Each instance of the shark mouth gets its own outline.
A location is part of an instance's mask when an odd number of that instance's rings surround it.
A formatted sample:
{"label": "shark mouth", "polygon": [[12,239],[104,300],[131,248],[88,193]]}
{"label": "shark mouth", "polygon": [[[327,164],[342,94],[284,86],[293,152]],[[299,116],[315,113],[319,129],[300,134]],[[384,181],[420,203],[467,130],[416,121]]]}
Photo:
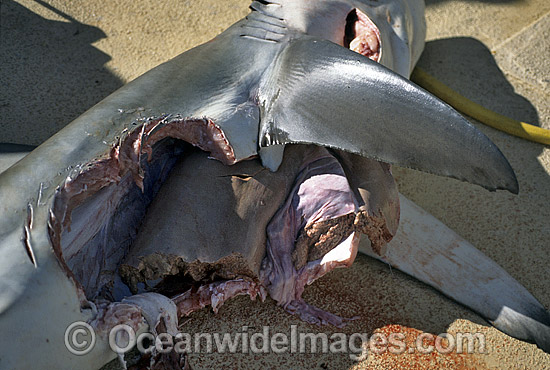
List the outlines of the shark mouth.
{"label": "shark mouth", "polygon": [[[215,311],[228,299],[243,294],[264,299],[268,294],[289,312],[310,323],[342,326],[347,320],[307,304],[301,297],[305,286],[337,267],[347,267],[354,261],[361,233],[367,235],[375,252],[382,254],[384,245],[395,235],[399,218],[399,201],[397,189],[388,164],[339,151],[311,145],[287,145],[282,164],[276,173],[263,168],[258,157],[236,163],[233,151],[223,132],[212,120],[166,116],[147,119],[123,133],[107,155],[82,166],[77,175],[67,179],[57,191],[50,214],[49,236],[59,261],[80,292],[82,307],[96,307],[97,313],[93,323],[100,334],[119,323],[137,326],[142,320],[162,314],[163,320],[147,320],[152,330],[174,328],[174,321],[210,304]],[[362,12],[354,11],[349,14],[344,41],[347,46],[377,61],[381,52],[378,30]]]}
{"label": "shark mouth", "polygon": [[381,46],[380,33],[375,24],[371,21],[369,17],[358,9],[354,9],[347,15],[343,46],[365,56],[374,61],[378,62],[381,54]]}

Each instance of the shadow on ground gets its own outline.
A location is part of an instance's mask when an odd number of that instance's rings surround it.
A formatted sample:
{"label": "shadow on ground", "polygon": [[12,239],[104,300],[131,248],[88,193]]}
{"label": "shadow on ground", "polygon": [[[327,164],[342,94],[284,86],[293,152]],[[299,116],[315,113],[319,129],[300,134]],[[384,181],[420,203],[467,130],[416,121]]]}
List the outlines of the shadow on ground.
{"label": "shadow on ground", "polygon": [[[510,231],[503,232],[494,240],[471,240],[476,246],[502,243],[506,245],[513,241],[506,235],[514,235],[515,239],[525,232],[525,220],[540,218],[540,204],[530,198],[541,197],[545,194],[550,194],[550,179],[545,169],[538,160],[544,146],[508,135],[470,119],[477,127],[491,138],[509,160],[517,176],[520,186],[520,196],[512,196],[505,192],[490,193],[471,185],[440,177],[423,174],[413,170],[397,169],[398,182],[401,191],[467,239],[472,230],[460,229],[461,225],[467,225],[472,212],[464,207],[454,208],[449,212],[451,205],[464,203],[464,194],[471,193],[487,202],[476,207],[476,218],[481,219],[485,217],[487,221],[479,223],[477,232],[471,234],[486,235],[486,229],[490,223],[495,223],[497,211],[509,212],[508,219],[522,216]],[[503,115],[539,126],[539,117],[536,109],[527,99],[515,93],[514,88],[497,65],[491,52],[484,44],[473,38],[459,37],[431,41],[427,43],[418,65],[447,85],[469,99]],[[464,212],[453,226],[453,220],[444,217],[457,212]],[[512,202],[516,203],[515,213],[509,213]],[[513,261],[504,261],[504,265],[509,264],[513,267]],[[509,202],[500,205],[495,202]]]}
{"label": "shadow on ground", "polygon": [[106,36],[101,29],[81,23],[41,1],[36,1],[65,20],[61,21],[50,20],[38,15],[21,5],[11,0],[3,0],[0,9],[1,27],[0,50],[0,86],[0,118],[1,142],[36,145],[44,141],[89,108],[122,85],[122,81],[103,66],[110,60],[109,56],[95,48],[92,44]]}
{"label": "shadow on ground", "polygon": [[427,42],[423,53],[417,66],[427,70],[441,81],[468,98],[490,109],[511,117],[538,125],[538,116],[536,110],[528,100],[514,92],[514,88],[508,81],[498,66],[490,50],[482,43],[474,38],[464,37],[441,39]]}

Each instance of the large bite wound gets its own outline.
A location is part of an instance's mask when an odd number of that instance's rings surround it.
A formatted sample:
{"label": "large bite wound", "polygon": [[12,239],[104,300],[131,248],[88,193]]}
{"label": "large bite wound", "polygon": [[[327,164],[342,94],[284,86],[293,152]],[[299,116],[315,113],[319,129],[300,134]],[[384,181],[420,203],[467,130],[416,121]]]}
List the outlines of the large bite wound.
{"label": "large bite wound", "polygon": [[257,159],[241,162],[231,167],[209,159],[207,154],[201,151],[195,151],[185,156],[177,163],[148,209],[135,240],[119,271],[123,279],[133,292],[154,291],[176,298],[180,314],[184,316],[211,303],[215,309],[227,299],[235,295],[245,294],[264,297],[265,292],[259,281],[260,265],[265,254],[266,228],[272,217],[285,201],[301,165],[301,160],[305,147],[297,147],[288,152],[288,158],[277,173],[265,170]]}
{"label": "large bite wound", "polygon": [[176,303],[180,318],[209,305],[216,311],[227,299],[239,295],[259,296],[263,299],[267,293],[288,311],[311,323],[342,326],[347,320],[307,304],[302,298],[304,287],[334,269],[351,265],[356,255],[360,232],[367,233],[374,246],[381,246],[394,234],[399,214],[396,188],[388,166],[382,163],[312,145],[288,145],[281,166],[277,172],[268,171],[255,159],[228,166],[208,159],[206,153],[199,151],[189,153],[177,163],[149,207],[133,244],[118,271],[133,293],[152,291],[171,297]]}
{"label": "large bite wound", "polygon": [[160,187],[184,148],[183,141],[208,152],[227,166],[236,162],[235,155],[223,131],[209,118],[186,118],[176,115],[140,119],[118,134],[109,151],[87,163],[68,168],[69,174],[64,182],[56,191],[50,215],[48,230],[54,252],[66,273],[84,293],[81,298],[83,307],[99,296],[112,300],[112,286],[117,284],[115,270],[129,250],[146,209]]}

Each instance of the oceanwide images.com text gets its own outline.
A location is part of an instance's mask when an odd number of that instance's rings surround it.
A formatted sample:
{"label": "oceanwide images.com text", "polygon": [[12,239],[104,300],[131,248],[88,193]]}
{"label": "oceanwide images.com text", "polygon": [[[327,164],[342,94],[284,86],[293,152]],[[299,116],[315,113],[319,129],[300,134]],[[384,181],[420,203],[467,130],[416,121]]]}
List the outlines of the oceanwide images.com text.
{"label": "oceanwide images.com text", "polygon": [[[149,353],[153,351],[160,353],[168,353],[174,351],[178,353],[251,353],[255,354],[268,353],[282,354],[287,353],[347,353],[352,360],[361,361],[365,360],[369,353],[382,354],[386,352],[396,355],[407,353],[429,354],[435,352],[443,354],[456,353],[486,353],[485,338],[482,333],[446,333],[438,335],[427,333],[419,333],[412,338],[401,332],[387,334],[376,332],[370,335],[365,333],[334,333],[330,334],[324,333],[300,332],[296,325],[291,325],[289,332],[273,332],[269,326],[259,328],[243,326],[240,331],[231,333],[218,333],[214,332],[192,333],[179,332],[171,334],[163,333],[156,335],[148,332],[136,333],[130,326],[122,324],[114,327],[109,334],[109,345],[113,351],[119,354],[126,353],[135,347],[142,353]],[[65,343],[69,351],[76,355],[84,355],[93,349],[96,339],[93,329],[86,323],[73,323],[65,332]]]}

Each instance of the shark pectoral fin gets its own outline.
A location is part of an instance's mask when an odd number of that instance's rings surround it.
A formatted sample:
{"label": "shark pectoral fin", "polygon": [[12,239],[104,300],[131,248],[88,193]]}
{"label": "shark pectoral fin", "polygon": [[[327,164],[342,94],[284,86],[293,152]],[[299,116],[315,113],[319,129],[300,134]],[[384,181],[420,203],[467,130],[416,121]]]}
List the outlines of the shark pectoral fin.
{"label": "shark pectoral fin", "polygon": [[[455,178],[480,185],[490,190],[505,189],[517,194],[518,184],[512,168],[500,151],[489,139],[452,108],[426,91],[381,65],[347,49],[330,42],[307,37],[291,40],[279,55],[260,90],[260,102],[262,109],[259,143],[261,147],[291,143],[311,143],[343,150],[389,163]],[[268,154],[262,157],[263,162],[277,162]]]}
{"label": "shark pectoral fin", "polygon": [[498,329],[518,339],[534,342],[543,350],[550,352],[550,313],[521,285],[501,267],[430,214],[400,194],[401,218],[397,233],[387,247],[387,254],[382,257],[373,252],[368,243],[362,240],[358,251],[383,261],[433,287],[449,297],[475,311],[490,322]]}

